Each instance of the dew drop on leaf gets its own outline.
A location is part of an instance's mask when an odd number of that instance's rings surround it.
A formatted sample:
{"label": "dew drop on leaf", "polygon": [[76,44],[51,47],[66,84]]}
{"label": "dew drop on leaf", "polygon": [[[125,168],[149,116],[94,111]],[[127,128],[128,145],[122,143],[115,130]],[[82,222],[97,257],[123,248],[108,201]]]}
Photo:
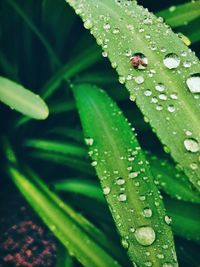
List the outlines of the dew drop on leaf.
{"label": "dew drop on leaf", "polygon": [[142,84],[144,81],[144,77],[142,76],[139,76],[135,77],[135,82],[138,84]]}
{"label": "dew drop on leaf", "polygon": [[160,92],[163,92],[165,89],[165,85],[161,83],[158,83],[155,87],[156,90]]}
{"label": "dew drop on leaf", "polygon": [[176,111],[176,107],[175,109],[174,105],[169,105],[167,109],[168,109],[168,111],[172,113]]}
{"label": "dew drop on leaf", "polygon": [[186,83],[190,91],[190,92],[195,93],[200,93],[200,73],[198,73],[191,75],[188,79],[187,77]]}
{"label": "dew drop on leaf", "polygon": [[108,195],[110,192],[111,191],[109,187],[104,187],[103,190],[104,195]]}
{"label": "dew drop on leaf", "polygon": [[145,208],[143,211],[143,213],[144,217],[148,218],[152,217],[152,210],[149,208]]}
{"label": "dew drop on leaf", "polygon": [[165,223],[169,225],[171,223],[172,219],[168,216],[167,215],[164,217],[164,221],[167,222]]}
{"label": "dew drop on leaf", "polygon": [[196,140],[192,138],[189,138],[184,140],[184,145],[187,151],[191,152],[195,152],[194,153],[199,151],[200,147],[199,149],[199,145],[197,141],[198,140]]}
{"label": "dew drop on leaf", "polygon": [[144,226],[137,228],[134,234],[136,239],[138,243],[144,246],[150,246],[155,241],[156,237],[155,232],[152,227],[148,226]]}
{"label": "dew drop on leaf", "polygon": [[121,241],[122,245],[125,249],[128,249],[129,248],[129,244],[127,240],[126,239],[122,239]]}
{"label": "dew drop on leaf", "polygon": [[169,69],[176,69],[180,64],[180,59],[176,54],[172,53],[168,54],[167,54],[164,59],[163,62],[165,66]]}
{"label": "dew drop on leaf", "polygon": [[144,91],[144,95],[147,96],[151,96],[152,93],[151,90],[148,89]]}
{"label": "dew drop on leaf", "polygon": [[93,138],[86,138],[84,139],[86,144],[86,145],[91,146],[92,146],[94,142]]}
{"label": "dew drop on leaf", "polygon": [[120,194],[119,194],[118,199],[120,202],[124,202],[128,199],[127,198],[126,194],[122,193]]}
{"label": "dew drop on leaf", "polygon": [[116,183],[118,185],[122,185],[126,182],[125,181],[124,179],[120,177],[121,178],[117,178]]}

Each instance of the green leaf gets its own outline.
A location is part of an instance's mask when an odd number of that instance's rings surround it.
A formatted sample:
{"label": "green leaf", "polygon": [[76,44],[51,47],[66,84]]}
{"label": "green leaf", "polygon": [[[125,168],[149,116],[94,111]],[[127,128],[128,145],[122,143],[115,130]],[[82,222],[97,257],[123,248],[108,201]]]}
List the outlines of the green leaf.
{"label": "green leaf", "polygon": [[[97,173],[117,227],[122,239],[122,244],[126,249],[131,259],[136,265],[143,266],[148,262],[155,266],[162,266],[167,262],[176,265],[176,262],[172,254],[174,250],[173,243],[173,239],[170,227],[165,221],[166,217],[164,208],[158,191],[155,185],[145,158],[138,143],[122,113],[116,105],[103,91],[98,89],[94,86],[86,85],[76,85],[73,89],[85,136],[85,140],[90,149],[89,153],[92,158],[92,166],[95,166]],[[162,249],[166,245],[171,249]],[[163,254],[161,258],[156,255]]]}
{"label": "green leaf", "polygon": [[173,200],[168,198],[166,199],[165,200],[165,205],[169,213],[172,218],[172,228],[176,235],[183,237],[189,240],[193,240],[199,243],[200,243],[200,206],[196,204],[186,203],[181,201]]}
{"label": "green leaf", "polygon": [[[191,240],[198,242],[200,241],[200,227],[199,223],[200,217],[200,206],[185,202],[181,201],[174,200],[164,197],[164,203],[168,213],[172,219],[172,228],[173,232],[178,236]],[[88,197],[92,198],[105,205],[105,199],[104,199],[102,191],[97,183],[91,182],[90,180],[80,179],[67,179],[65,180],[56,181],[53,183],[54,189],[58,192],[65,192],[79,194]],[[105,211],[100,219],[101,221],[105,220]],[[83,206],[81,200],[81,207]],[[97,216],[94,213],[93,216]],[[88,204],[87,207],[88,209]],[[91,212],[92,214],[92,209]]]}
{"label": "green leaf", "polygon": [[154,176],[154,179],[156,183],[161,190],[169,195],[171,196],[169,197],[175,198],[189,202],[199,203],[200,205],[200,195],[198,191],[194,189],[183,172],[176,168],[167,160],[161,159],[156,156],[151,154],[152,153],[146,153],[147,158],[150,164],[151,170]]}
{"label": "green leaf", "polygon": [[95,199],[101,202],[104,202],[105,200],[104,196],[103,196],[101,188],[95,183],[89,180],[83,179],[66,179],[64,180],[60,180],[53,182],[53,188],[58,192],[69,192],[81,194],[87,197],[90,197]]}
{"label": "green leaf", "polygon": [[25,115],[30,117],[34,119],[45,119],[47,118],[49,113],[47,105],[44,102],[39,96],[26,89],[22,86],[16,83],[15,82],[1,76],[0,77],[0,101],[1,101],[12,108],[24,114]]}
{"label": "green leaf", "polygon": [[172,27],[177,27],[182,25],[187,24],[191,21],[199,17],[200,13],[199,11],[200,9],[200,1],[192,1],[181,5],[173,6],[172,6],[169,8],[161,11],[155,14],[164,18],[165,18],[166,23],[167,23]]}
{"label": "green leaf", "polygon": [[[117,261],[112,258],[102,247],[102,244],[95,241],[94,236],[96,236],[96,240],[100,241],[100,237],[103,238],[102,243],[107,239],[100,232],[83,217],[74,211],[53,193],[48,188],[42,181],[35,177],[28,178],[16,169],[10,166],[8,170],[13,181],[29,203],[39,215],[45,223],[59,240],[84,266],[98,267],[107,266],[120,266]],[[92,230],[93,232],[92,236],[90,235]]]}
{"label": "green leaf", "polygon": [[86,156],[86,151],[84,147],[77,146],[77,145],[72,143],[62,142],[55,140],[56,141],[52,140],[34,139],[30,139],[25,142],[25,146],[31,148],[44,151],[51,153],[59,153],[63,155],[73,156],[78,157],[82,157],[82,158]]}
{"label": "green leaf", "polygon": [[[200,153],[200,128],[199,119],[200,115],[199,102],[199,91],[200,67],[198,59],[172,31],[163,23],[161,19],[156,17],[141,6],[137,5],[136,1],[117,1],[105,0],[97,1],[89,0],[85,1],[81,0],[68,0],[68,2],[83,19],[85,28],[89,29],[104,50],[104,56],[108,56],[113,67],[115,67],[120,77],[119,81],[125,84],[130,93],[130,99],[136,102],[143,113],[148,120],[163,144],[166,146],[166,151],[170,152],[175,161],[180,164],[189,178],[196,188],[200,189],[200,163],[199,159]],[[136,54],[132,60],[132,65],[130,61],[134,53],[140,53],[139,58],[142,62],[137,70],[138,58]],[[147,58],[148,62],[146,67],[145,60],[142,55]]]}
{"label": "green leaf", "polygon": [[18,3],[13,0],[8,0],[8,3],[13,7],[16,12],[25,22],[31,30],[38,38],[44,46],[49,55],[49,58],[53,61],[55,65],[60,66],[61,63],[59,59],[55,53],[54,52],[49,42],[46,38],[39,30],[34,24],[31,19],[25,12]]}

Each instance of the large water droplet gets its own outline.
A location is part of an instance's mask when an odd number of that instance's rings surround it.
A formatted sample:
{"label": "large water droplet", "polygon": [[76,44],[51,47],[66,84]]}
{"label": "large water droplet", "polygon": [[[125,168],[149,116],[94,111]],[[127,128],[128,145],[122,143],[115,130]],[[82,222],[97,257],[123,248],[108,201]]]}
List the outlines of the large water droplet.
{"label": "large water droplet", "polygon": [[148,64],[148,60],[146,56],[144,54],[140,53],[137,53],[133,54],[133,55],[130,60],[131,64],[135,69],[139,69],[141,70],[146,69]]}
{"label": "large water droplet", "polygon": [[184,140],[184,145],[187,150],[187,151],[192,152],[198,152],[200,148],[199,149],[199,145],[197,141],[198,140],[196,140],[192,138],[189,138]]}
{"label": "large water droplet", "polygon": [[177,68],[180,64],[180,59],[176,54],[172,53],[168,54],[167,54],[164,59],[163,62],[165,66],[169,69],[173,69]]}
{"label": "large water droplet", "polygon": [[144,227],[141,227],[137,229],[136,230],[134,234],[135,234],[135,237],[138,243],[144,246],[148,246],[152,244],[153,244],[154,240],[155,242],[156,237],[155,232],[152,227],[146,226],[142,226]]}
{"label": "large water droplet", "polygon": [[191,75],[188,79],[187,77],[186,83],[189,89],[192,93],[200,93],[200,74],[198,73]]}

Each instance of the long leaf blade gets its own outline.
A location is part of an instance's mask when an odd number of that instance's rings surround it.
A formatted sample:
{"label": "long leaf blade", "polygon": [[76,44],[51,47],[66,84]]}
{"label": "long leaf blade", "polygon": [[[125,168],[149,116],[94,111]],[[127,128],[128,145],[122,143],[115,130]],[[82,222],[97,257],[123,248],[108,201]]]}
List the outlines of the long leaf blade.
{"label": "long leaf blade", "polygon": [[16,83],[15,82],[1,76],[0,77],[0,101],[1,101],[12,108],[24,114],[25,115],[30,117],[34,119],[45,119],[47,118],[49,113],[48,108],[44,101],[37,95],[26,89],[22,86]]}
{"label": "long leaf blade", "polygon": [[[92,165],[95,167],[111,210],[114,219],[119,232],[122,238],[122,243],[126,249],[131,259],[136,265],[143,266],[148,262],[155,266],[162,266],[166,261],[176,266],[176,261],[171,254],[173,249],[173,239],[170,228],[165,221],[165,211],[156,187],[143,154],[140,149],[139,145],[132,132],[130,127],[119,109],[111,99],[102,91],[93,86],[87,85],[78,85],[73,87],[73,91],[75,96],[81,120],[87,143],[90,148],[90,154],[93,160]],[[161,247],[165,245],[169,246],[171,250],[165,250]],[[164,255],[164,259],[157,257],[158,253]],[[149,213],[148,217],[144,215],[146,208]],[[159,226],[159,231],[155,226]],[[147,254],[152,256],[146,256]]]}
{"label": "long leaf blade", "polygon": [[146,9],[138,5],[136,1],[121,1],[103,0],[99,1],[87,0],[66,0],[83,19],[85,27],[90,30],[104,50],[104,56],[108,56],[112,64],[117,70],[120,82],[125,84],[130,93],[130,99],[136,102],[139,107],[154,129],[163,144],[166,145],[166,151],[169,151],[176,162],[180,164],[189,178],[196,188],[200,189],[200,163],[199,159],[200,153],[200,128],[199,119],[200,115],[199,102],[199,94],[200,66],[197,58],[174,33],[170,30],[169,26],[163,24],[162,19],[156,17]]}

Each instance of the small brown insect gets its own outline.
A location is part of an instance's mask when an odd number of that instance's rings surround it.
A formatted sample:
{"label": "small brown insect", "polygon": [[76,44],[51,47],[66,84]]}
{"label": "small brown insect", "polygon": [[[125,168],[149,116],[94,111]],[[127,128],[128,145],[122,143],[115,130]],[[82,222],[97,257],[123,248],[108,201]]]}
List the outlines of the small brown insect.
{"label": "small brown insect", "polygon": [[131,65],[136,69],[146,69],[148,62],[148,61],[144,54],[140,53],[135,53],[130,59]]}

